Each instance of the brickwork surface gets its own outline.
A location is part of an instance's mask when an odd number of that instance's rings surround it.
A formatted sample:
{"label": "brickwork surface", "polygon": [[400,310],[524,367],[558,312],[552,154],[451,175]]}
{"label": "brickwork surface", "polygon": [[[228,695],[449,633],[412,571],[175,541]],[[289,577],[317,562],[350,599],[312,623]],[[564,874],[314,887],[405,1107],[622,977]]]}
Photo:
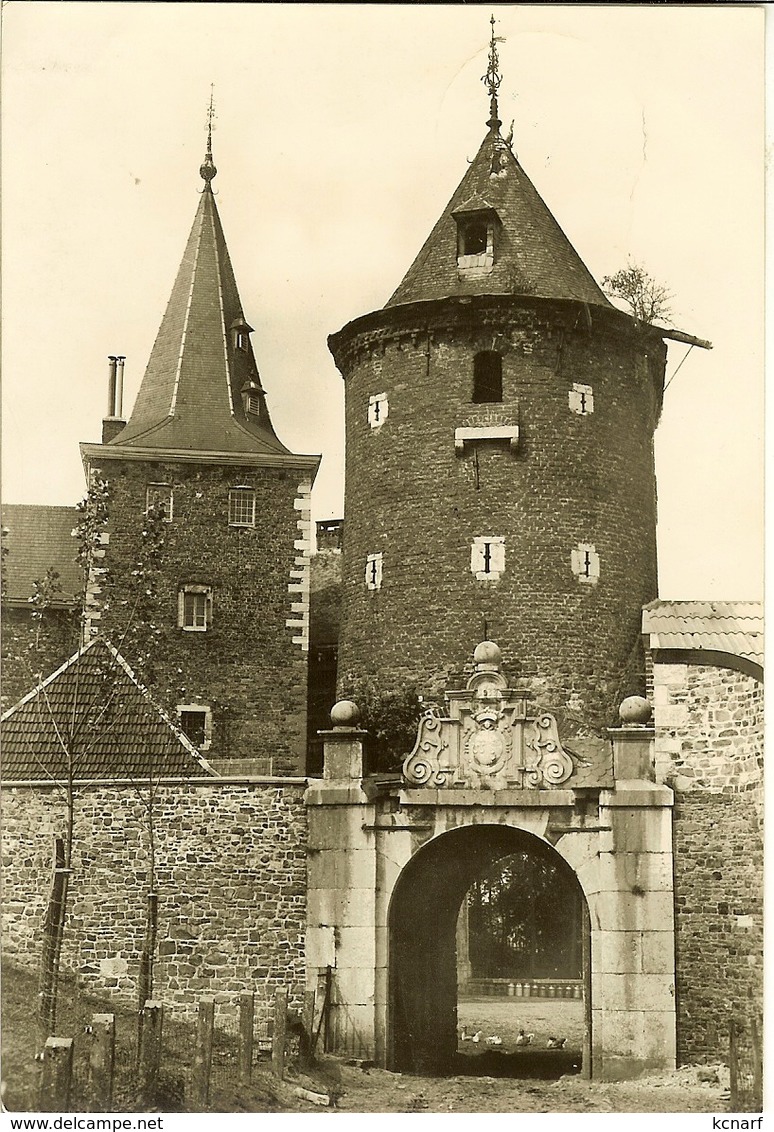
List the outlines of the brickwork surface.
{"label": "brickwork surface", "polygon": [[763,804],[763,685],[750,676],[722,668],[674,664],[654,666],[657,776],[675,789],[674,837],[677,989],[678,995],[678,1056],[681,1061],[715,1060],[727,1057],[729,1018],[745,1018],[762,1004]]}
{"label": "brickwork surface", "polygon": [[[110,490],[110,541],[102,564],[108,568],[103,597],[109,602],[99,627],[114,639],[121,638],[130,610],[131,572],[137,559],[148,482],[172,483],[174,494],[174,520],[167,524],[160,583],[154,595],[159,633],[153,646],[149,689],[173,715],[178,704],[210,705],[213,716],[213,741],[206,757],[216,759],[259,758],[262,773],[291,774],[303,771],[306,740],[306,652],[294,639],[299,630],[285,623],[301,616],[293,609],[304,597],[288,586],[297,586],[296,570],[299,510],[294,505],[299,484],[299,473],[285,470],[108,461],[104,470]],[[213,595],[212,626],[205,632],[186,632],[177,627],[179,585],[188,583],[211,586]],[[228,525],[228,489],[241,483],[254,487],[256,494],[256,528],[235,528]],[[125,655],[130,666],[135,659],[128,650]]]}
{"label": "brickwork surface", "polygon": [[[416,680],[430,691],[463,665],[485,632],[501,646],[506,671],[531,687],[541,703],[564,711],[579,726],[599,730],[612,722],[621,697],[644,689],[644,663],[639,642],[641,607],[656,595],[655,492],[652,435],[658,412],[658,387],[664,352],[661,343],[596,319],[591,335],[574,305],[472,299],[474,306],[417,304],[368,317],[361,331],[347,330],[335,356],[346,377],[347,456],[343,562],[344,598],[338,673],[377,674],[385,684]],[[472,405],[473,357],[482,348],[503,353],[503,403]],[[519,450],[512,454],[506,442],[484,442],[455,453],[454,429],[488,419],[520,424]],[[497,582],[477,580],[470,570],[471,540],[486,535],[505,537],[505,571]],[[579,543],[593,544],[602,562],[597,584],[581,584],[571,570],[571,553]],[[595,412],[584,417],[569,410],[569,391],[578,380],[593,387]],[[368,399],[378,392],[389,396],[389,415],[381,429],[367,423]],[[383,552],[382,589],[369,591],[363,582],[366,556]]]}
{"label": "brickwork surface", "polygon": [[[293,1001],[302,1001],[306,889],[306,817],[301,783],[213,784],[159,785],[154,812],[159,920],[154,996],[195,1011],[199,996],[289,985]],[[135,1000],[148,880],[147,824],[141,787],[101,785],[80,789],[77,797],[74,868],[63,952],[64,969],[78,972],[85,990],[108,990],[127,1002]],[[64,806],[53,789],[4,787],[2,804],[4,892],[3,949],[30,970],[37,970],[43,915],[51,881],[54,837],[63,833]]]}
{"label": "brickwork surface", "polygon": [[29,609],[2,608],[2,712],[6,711],[35,686],[41,673],[45,678],[74,654],[78,647],[79,621],[77,612],[73,610],[46,610],[38,627],[32,620]]}

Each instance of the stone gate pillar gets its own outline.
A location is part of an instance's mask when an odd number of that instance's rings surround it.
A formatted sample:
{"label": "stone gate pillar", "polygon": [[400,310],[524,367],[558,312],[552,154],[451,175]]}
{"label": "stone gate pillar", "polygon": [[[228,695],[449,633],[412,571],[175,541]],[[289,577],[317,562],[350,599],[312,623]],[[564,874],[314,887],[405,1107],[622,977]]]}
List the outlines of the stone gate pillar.
{"label": "stone gate pillar", "polygon": [[316,988],[319,977],[330,966],[333,970],[331,1025],[332,1043],[336,1051],[370,1059],[374,1057],[374,1016],[376,953],[376,854],[373,830],[375,809],[362,788],[363,764],[363,740],[366,733],[358,729],[359,712],[355,704],[342,700],[331,711],[333,730],[320,732],[324,747],[324,778],[311,782],[305,795],[309,819],[308,898],[306,943],[307,987]]}
{"label": "stone gate pillar", "polygon": [[651,1069],[667,1069],[675,1067],[676,1037],[672,831],[673,791],[655,783],[653,764],[654,731],[649,725],[651,706],[636,696],[621,704],[622,727],[609,730],[613,746],[615,789],[600,792],[599,865],[593,891],[587,890],[591,923],[591,993],[594,1078],[623,1079]]}

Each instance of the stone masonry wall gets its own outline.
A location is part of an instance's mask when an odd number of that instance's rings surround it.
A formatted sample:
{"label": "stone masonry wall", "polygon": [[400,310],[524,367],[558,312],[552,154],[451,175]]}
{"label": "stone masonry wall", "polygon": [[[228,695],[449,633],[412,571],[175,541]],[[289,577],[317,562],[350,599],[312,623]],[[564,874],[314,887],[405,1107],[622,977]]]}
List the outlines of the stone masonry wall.
{"label": "stone masonry wall", "polygon": [[[158,904],[158,940],[154,996],[193,1012],[201,995],[251,991],[271,997],[276,986],[286,984],[296,1005],[303,999],[306,898],[306,818],[302,781],[189,782],[159,785],[154,810]],[[81,787],[77,793],[74,865],[63,951],[63,968],[78,973],[86,990],[107,991],[126,1002],[135,1003],[148,881],[147,810],[139,787],[102,783]],[[37,971],[43,915],[51,884],[54,837],[62,834],[66,810],[55,788],[4,786],[2,801],[2,859],[4,878],[3,951],[19,964]]]}
{"label": "stone masonry wall", "polygon": [[[344,595],[338,674],[372,675],[389,687],[414,680],[430,694],[461,668],[485,633],[501,646],[506,670],[555,712],[599,733],[614,722],[618,703],[626,694],[644,691],[644,659],[639,641],[641,606],[656,595],[655,490],[652,437],[658,412],[657,388],[663,344],[604,324],[596,313],[591,331],[577,309],[547,303],[522,306],[520,301],[471,307],[433,304],[432,313],[395,307],[388,329],[378,328],[376,315],[338,351],[337,360],[345,372],[347,449],[343,563]],[[503,402],[473,404],[473,358],[480,350],[493,350],[502,357]],[[505,570],[497,580],[477,578],[471,571],[471,541],[489,535],[505,539]],[[517,451],[501,440],[455,447],[455,429],[485,422],[520,427]],[[579,581],[571,569],[572,554],[579,544],[593,545],[601,561],[598,581]],[[582,416],[569,407],[573,383],[592,386],[594,411]],[[382,552],[382,587],[370,590],[364,581],[367,555]],[[389,403],[379,428],[368,424],[369,398],[383,394]]]}
{"label": "stone masonry wall", "polygon": [[[297,470],[123,461],[104,461],[103,475],[109,482],[110,538],[102,564],[108,568],[102,599],[108,598],[98,628],[121,640],[131,608],[131,581],[138,554],[149,482],[173,485],[173,520],[165,526],[166,544],[162,552],[161,579],[154,592],[156,639],[152,649],[153,670],[148,680],[152,693],[174,717],[177,704],[210,706],[212,713],[212,745],[205,753],[209,759],[256,759],[260,774],[302,774],[305,762],[309,591],[307,550],[300,527],[308,502],[308,490],[302,491]],[[212,587],[212,623],[206,632],[186,632],[178,627],[178,589],[186,583]],[[255,489],[255,528],[229,527],[229,488],[245,484]]]}
{"label": "stone masonry wall", "polygon": [[751,676],[720,667],[655,663],[654,672],[657,777],[675,790],[674,829],[676,956],[678,1007],[678,1057],[681,1062],[727,1059],[729,1018],[744,1018],[762,1005],[763,799],[763,685]]}
{"label": "stone masonry wall", "polygon": [[79,640],[79,611],[68,609],[46,609],[39,626],[32,622],[30,608],[2,607],[2,679],[0,703],[3,712],[9,709],[37,684],[39,672],[45,677],[55,670],[77,651]]}

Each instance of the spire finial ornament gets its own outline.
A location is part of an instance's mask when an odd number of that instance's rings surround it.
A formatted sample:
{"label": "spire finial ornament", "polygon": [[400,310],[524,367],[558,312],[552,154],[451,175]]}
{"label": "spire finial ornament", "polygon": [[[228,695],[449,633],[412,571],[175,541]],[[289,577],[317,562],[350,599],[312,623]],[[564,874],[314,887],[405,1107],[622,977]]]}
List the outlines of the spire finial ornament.
{"label": "spire finial ornament", "polygon": [[200,174],[202,178],[206,183],[206,188],[210,189],[210,183],[217,173],[217,169],[213,162],[212,149],[212,124],[215,116],[214,107],[214,84],[211,84],[211,94],[210,101],[207,113],[208,122],[207,141],[207,150],[204,162],[200,167]]}
{"label": "spire finial ornament", "polygon": [[499,58],[496,44],[503,41],[502,37],[496,37],[494,30],[496,22],[493,13],[490,20],[491,29],[488,70],[481,80],[487,85],[490,97],[490,116],[487,124],[491,130],[498,130],[501,124],[498,114],[498,108],[497,93],[502,80],[499,70]]}

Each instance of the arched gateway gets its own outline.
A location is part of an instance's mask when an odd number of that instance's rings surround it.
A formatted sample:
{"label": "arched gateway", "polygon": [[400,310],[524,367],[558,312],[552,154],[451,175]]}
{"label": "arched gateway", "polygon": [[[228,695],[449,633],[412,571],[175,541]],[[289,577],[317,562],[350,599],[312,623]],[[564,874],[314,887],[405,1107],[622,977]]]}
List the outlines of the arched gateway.
{"label": "arched gateway", "polygon": [[[518,854],[521,868],[528,871],[547,861],[572,878],[571,883],[581,888],[572,869],[550,844],[533,834],[508,824],[463,825],[432,839],[413,856],[402,871],[394,890],[389,911],[388,1034],[388,1066],[400,1071],[439,1072],[452,1069],[458,1047],[457,988],[457,926],[460,909],[470,885],[497,862]],[[556,907],[553,911],[558,918],[578,918],[579,922],[565,924],[568,931],[577,933],[583,941],[584,973],[588,968],[588,918],[583,896],[568,908]],[[583,1044],[584,1072],[589,1072],[590,1041],[588,1023]],[[543,898],[549,901],[560,894],[548,890]],[[584,979],[585,1000],[589,1007],[588,979]]]}
{"label": "arched gateway", "polygon": [[368,775],[354,705],[341,703],[332,710],[333,730],[325,734],[325,776],[308,787],[309,835],[307,977],[311,988],[330,967],[332,991],[330,1043],[334,1051],[376,1059],[378,1064],[411,1071],[443,1072],[457,1044],[455,928],[461,903],[472,881],[494,862],[525,849],[536,861],[549,859],[576,878],[587,914],[585,1072],[600,1078],[621,1078],[654,1068],[675,1067],[674,931],[671,829],[672,791],[654,782],[648,704],[636,703],[632,721],[601,739],[560,740],[555,720],[549,713],[531,714],[525,693],[510,688],[501,672],[498,647],[487,641],[476,649],[474,670],[464,689],[447,692],[443,712],[432,708],[421,719],[416,743],[399,776]]}

